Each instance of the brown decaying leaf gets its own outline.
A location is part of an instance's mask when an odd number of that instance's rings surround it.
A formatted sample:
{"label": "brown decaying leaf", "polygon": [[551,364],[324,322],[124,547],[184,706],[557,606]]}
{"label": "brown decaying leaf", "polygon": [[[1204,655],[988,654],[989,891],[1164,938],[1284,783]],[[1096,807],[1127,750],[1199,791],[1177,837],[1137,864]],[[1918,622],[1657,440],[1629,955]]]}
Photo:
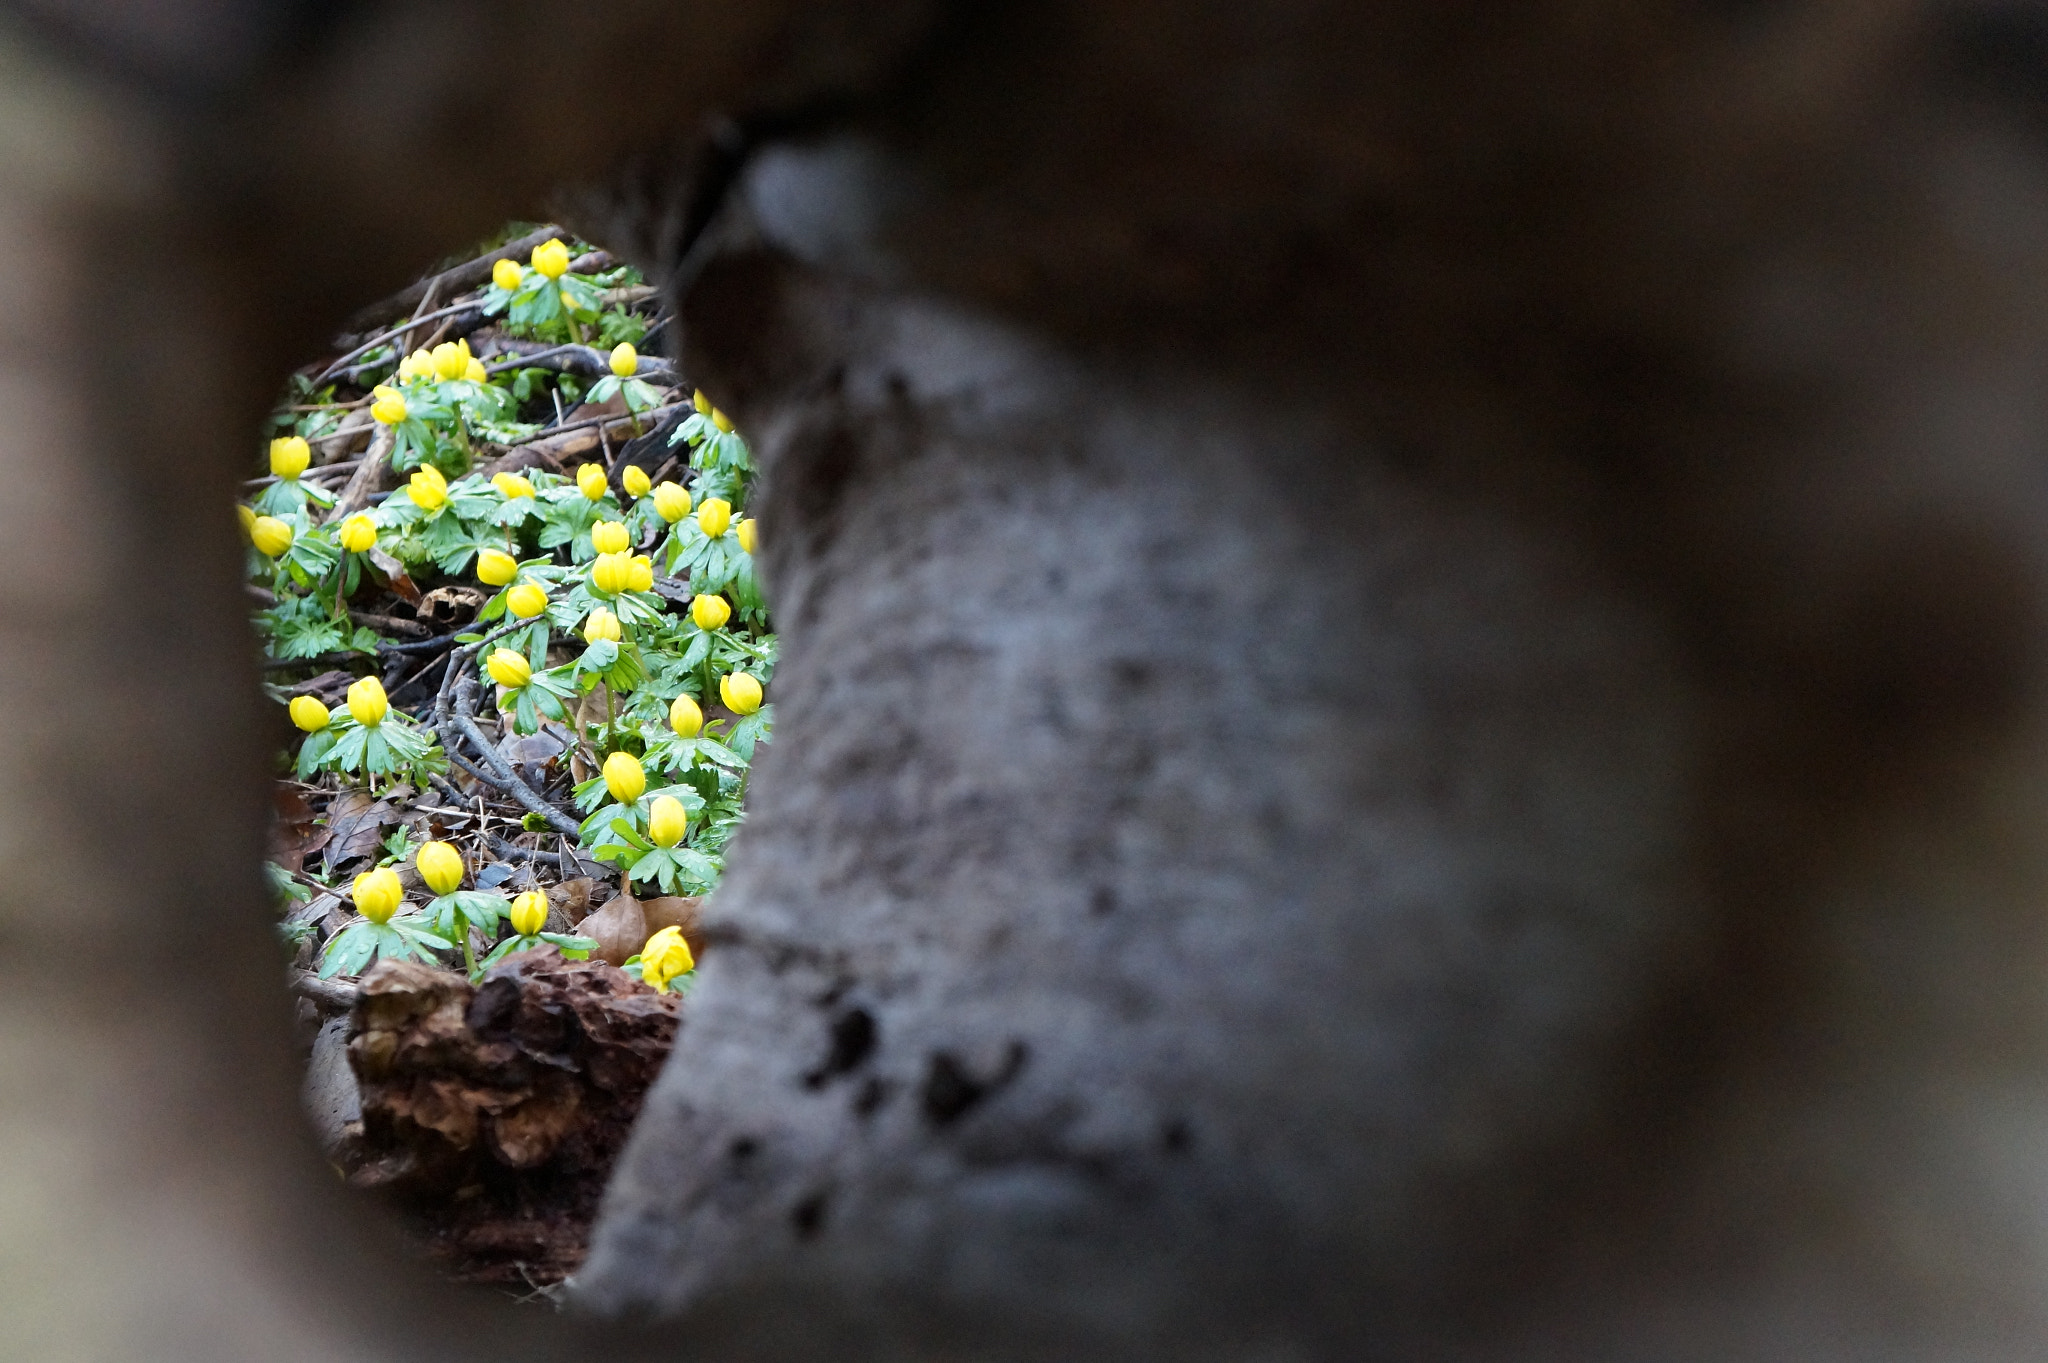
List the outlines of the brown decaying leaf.
{"label": "brown decaying leaf", "polygon": [[699,922],[702,896],[664,896],[640,901],[648,937],[670,926],[679,928],[694,957],[701,957],[703,946]]}
{"label": "brown decaying leaf", "polygon": [[621,967],[625,961],[639,952],[649,936],[648,925],[639,901],[629,894],[620,894],[607,901],[604,906],[578,924],[578,932],[597,941],[593,957]]}
{"label": "brown decaying leaf", "polygon": [[348,791],[335,797],[328,807],[328,828],[332,837],[326,853],[326,865],[331,873],[355,860],[378,856],[384,829],[401,821],[386,800],[373,800],[362,792]]}

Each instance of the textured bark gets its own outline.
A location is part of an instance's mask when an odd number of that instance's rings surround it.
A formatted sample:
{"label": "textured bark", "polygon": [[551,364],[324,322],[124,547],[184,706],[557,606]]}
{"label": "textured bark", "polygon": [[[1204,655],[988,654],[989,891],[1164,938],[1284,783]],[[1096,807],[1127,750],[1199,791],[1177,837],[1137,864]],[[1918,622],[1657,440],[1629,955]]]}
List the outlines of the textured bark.
{"label": "textured bark", "polygon": [[[460,6],[407,8],[323,46],[274,107],[178,105],[165,157],[122,97],[0,81],[55,133],[5,144],[7,239],[47,243],[48,272],[0,275],[9,358],[0,408],[0,622],[0,706],[22,729],[0,752],[7,885],[30,859],[95,858],[67,923],[120,940],[104,975],[138,999],[131,1027],[9,953],[0,1000],[5,1136],[0,1354],[25,1357],[1166,1357],[2034,1359],[2048,1338],[2048,1222],[2037,1205],[2048,1039],[2041,458],[2048,226],[2031,20],[1912,7],[1047,4],[953,6],[909,58],[913,8],[650,7],[569,34],[563,88],[607,51],[686,53],[635,118],[690,147],[710,110],[737,106],[761,140],[714,216],[725,153],[635,148],[605,113],[547,95],[504,114],[532,154],[511,170],[435,150],[514,60],[520,22]],[[703,924],[710,946],[687,1029],[638,1126],[580,1285],[584,1322],[494,1321],[405,1282],[383,1241],[277,1144],[295,1119],[256,881],[264,739],[251,689],[218,684],[241,627],[225,502],[279,357],[604,148],[642,150],[602,237],[677,269],[684,367],[756,436],[767,472],[761,542],[785,649],[751,820]],[[127,666],[120,627],[168,561],[192,584],[150,676]],[[80,559],[55,515],[107,468],[109,555]],[[83,373],[142,374],[151,418],[84,408]],[[388,220],[357,216],[312,174],[380,185]],[[683,1313],[646,1334],[606,1336],[596,1316]],[[16,939],[44,906],[14,889],[3,908]],[[213,990],[144,991],[162,972],[206,973]]]}

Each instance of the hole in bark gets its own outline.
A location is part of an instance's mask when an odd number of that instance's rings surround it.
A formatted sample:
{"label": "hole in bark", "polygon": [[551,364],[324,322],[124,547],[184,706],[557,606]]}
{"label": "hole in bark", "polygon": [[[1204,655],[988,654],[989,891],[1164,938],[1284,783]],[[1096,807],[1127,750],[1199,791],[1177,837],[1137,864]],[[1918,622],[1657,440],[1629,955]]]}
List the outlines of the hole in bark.
{"label": "hole in bark", "polygon": [[852,1103],[852,1109],[857,1116],[865,1118],[870,1116],[885,1104],[891,1092],[891,1086],[882,1078],[871,1076],[858,1088]]}
{"label": "hole in bark", "polygon": [[799,1240],[810,1240],[815,1238],[823,1227],[828,1199],[823,1192],[810,1195],[797,1204],[791,1212],[791,1223]]}
{"label": "hole in bark", "polygon": [[872,1015],[864,1009],[856,1007],[841,1013],[831,1024],[829,1053],[824,1063],[804,1077],[805,1087],[815,1090],[821,1088],[832,1079],[852,1072],[867,1060],[877,1044],[878,1030]]}
{"label": "hole in bark", "polygon": [[760,1148],[759,1143],[755,1138],[742,1136],[733,1140],[728,1149],[730,1161],[736,1166],[745,1166],[758,1154]]}
{"label": "hole in bark", "polygon": [[1021,1070],[1028,1052],[1023,1043],[1012,1041],[1007,1048],[1003,1062],[987,1075],[976,1074],[965,1061],[950,1051],[933,1052],[921,1097],[923,1109],[928,1120],[935,1126],[944,1126],[956,1121],[1013,1078]]}

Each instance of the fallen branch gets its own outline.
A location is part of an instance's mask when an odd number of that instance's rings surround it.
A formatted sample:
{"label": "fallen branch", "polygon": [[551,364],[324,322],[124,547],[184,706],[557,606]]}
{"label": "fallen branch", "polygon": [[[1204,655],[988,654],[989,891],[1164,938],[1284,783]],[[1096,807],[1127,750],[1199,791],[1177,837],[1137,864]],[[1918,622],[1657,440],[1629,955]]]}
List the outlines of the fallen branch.
{"label": "fallen branch", "polygon": [[289,983],[291,992],[314,1003],[322,1011],[345,1015],[353,1009],[359,991],[353,986],[321,978],[311,973],[294,971]]}
{"label": "fallen branch", "polygon": [[[516,630],[527,628],[527,621],[512,621],[452,654],[435,700],[435,730],[449,759],[464,771],[544,818],[557,831],[571,838],[580,837],[580,824],[539,795],[504,762],[495,747],[475,722],[474,698],[477,684],[469,666],[481,649]],[[488,771],[475,765],[462,755],[460,739],[467,739]]]}

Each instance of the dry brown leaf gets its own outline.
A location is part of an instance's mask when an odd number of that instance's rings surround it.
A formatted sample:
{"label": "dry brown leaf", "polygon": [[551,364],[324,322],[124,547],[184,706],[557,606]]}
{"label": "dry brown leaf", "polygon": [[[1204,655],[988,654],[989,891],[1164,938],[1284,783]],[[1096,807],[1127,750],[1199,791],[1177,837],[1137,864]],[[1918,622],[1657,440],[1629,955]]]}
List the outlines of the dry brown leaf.
{"label": "dry brown leaf", "polygon": [[671,926],[678,927],[690,948],[694,958],[702,955],[702,942],[699,924],[702,896],[662,896],[642,901],[641,905],[648,936]]}
{"label": "dry brown leaf", "polygon": [[389,803],[383,800],[373,800],[363,792],[349,791],[337,796],[328,807],[328,824],[331,840],[327,848],[326,865],[331,872],[355,860],[375,857],[380,852],[384,829],[400,821]]}
{"label": "dry brown leaf", "polygon": [[621,967],[627,959],[639,953],[649,935],[647,923],[639,901],[629,894],[620,894],[609,900],[601,909],[585,918],[578,926],[578,933],[599,943],[592,956]]}

